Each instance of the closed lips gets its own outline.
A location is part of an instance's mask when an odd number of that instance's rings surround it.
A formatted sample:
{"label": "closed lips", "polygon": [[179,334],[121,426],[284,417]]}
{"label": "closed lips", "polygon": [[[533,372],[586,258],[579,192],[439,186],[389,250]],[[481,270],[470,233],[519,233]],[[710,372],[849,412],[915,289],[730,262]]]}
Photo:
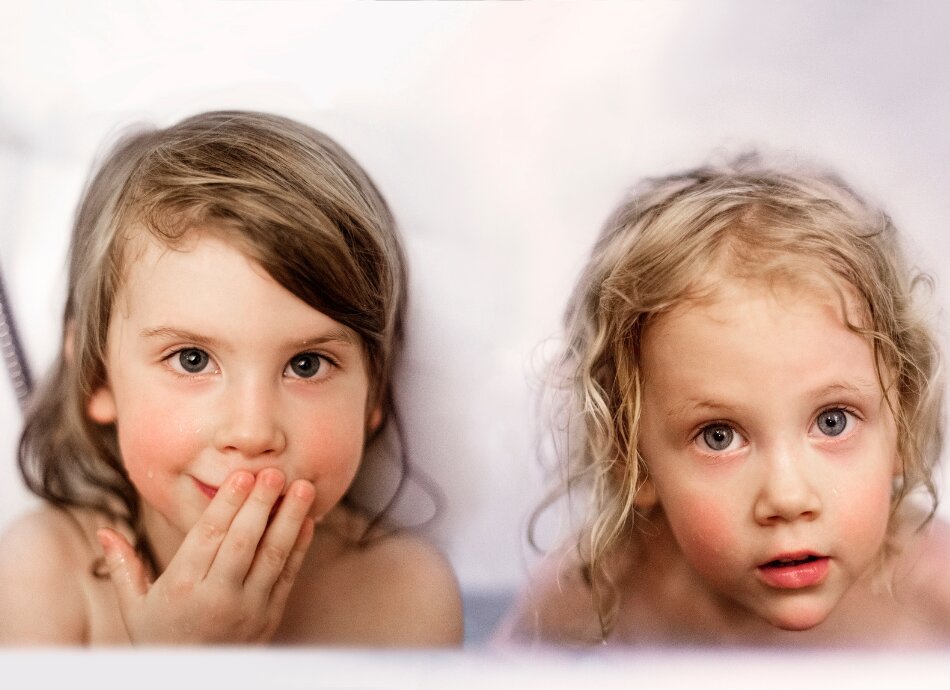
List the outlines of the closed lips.
{"label": "closed lips", "polygon": [[197,479],[193,478],[195,483],[199,489],[203,493],[209,498],[214,498],[218,490],[218,488],[204,483]]}

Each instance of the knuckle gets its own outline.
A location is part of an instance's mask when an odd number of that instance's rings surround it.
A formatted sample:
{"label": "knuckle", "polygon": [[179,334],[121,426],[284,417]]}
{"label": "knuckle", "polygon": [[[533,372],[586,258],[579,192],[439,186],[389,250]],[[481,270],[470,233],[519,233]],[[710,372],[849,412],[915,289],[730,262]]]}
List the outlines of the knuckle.
{"label": "knuckle", "polygon": [[195,585],[194,581],[182,577],[171,582],[168,588],[168,597],[172,599],[183,599],[191,596],[194,591]]}
{"label": "knuckle", "polygon": [[205,603],[206,613],[210,620],[217,620],[238,619],[234,622],[240,622],[240,610],[235,607],[230,596],[226,596],[224,592],[212,594]]}
{"label": "knuckle", "polygon": [[282,569],[289,555],[287,550],[276,545],[269,544],[263,546],[261,553],[261,557],[268,565]]}
{"label": "knuckle", "polygon": [[234,534],[230,536],[228,549],[235,553],[244,553],[250,549],[253,548],[250,540],[245,536],[237,534]]}
{"label": "knuckle", "polygon": [[201,521],[198,525],[199,534],[204,541],[211,542],[219,541],[224,536],[224,529],[216,523],[208,521]]}
{"label": "knuckle", "polygon": [[288,568],[284,568],[281,572],[278,577],[277,582],[283,585],[288,585],[292,584],[296,577],[296,571]]}
{"label": "knuckle", "polygon": [[274,502],[274,498],[266,494],[259,492],[255,492],[251,495],[251,499],[256,502],[260,506],[269,508]]}

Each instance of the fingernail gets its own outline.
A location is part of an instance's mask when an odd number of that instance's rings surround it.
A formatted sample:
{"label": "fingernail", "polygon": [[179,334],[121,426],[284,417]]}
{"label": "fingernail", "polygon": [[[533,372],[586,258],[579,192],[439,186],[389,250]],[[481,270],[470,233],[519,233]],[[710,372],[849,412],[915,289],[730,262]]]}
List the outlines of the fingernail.
{"label": "fingernail", "polygon": [[261,474],[261,479],[268,487],[275,488],[281,488],[284,483],[283,473],[278,470],[274,469],[272,470],[264,470]]}
{"label": "fingernail", "polygon": [[307,501],[312,500],[315,496],[315,487],[310,482],[300,481],[295,483],[294,494],[299,498]]}
{"label": "fingernail", "polygon": [[255,478],[250,472],[236,472],[232,479],[232,485],[234,489],[241,491],[248,491],[254,484]]}
{"label": "fingernail", "polygon": [[113,538],[110,532],[105,529],[99,529],[96,533],[97,538],[102,549],[104,556],[108,562],[111,562],[114,558]]}

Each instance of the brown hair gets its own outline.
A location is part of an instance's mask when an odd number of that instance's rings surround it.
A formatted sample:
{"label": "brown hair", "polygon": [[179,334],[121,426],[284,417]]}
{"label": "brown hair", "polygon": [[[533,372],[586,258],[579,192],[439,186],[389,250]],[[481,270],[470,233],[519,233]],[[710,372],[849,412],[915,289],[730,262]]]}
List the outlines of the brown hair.
{"label": "brown hair", "polygon": [[590,501],[577,544],[606,636],[616,609],[607,561],[612,549],[636,524],[637,494],[646,478],[646,467],[638,451],[642,382],[639,354],[643,329],[657,316],[708,291],[708,276],[715,273],[777,281],[818,279],[854,294],[860,305],[864,323],[846,325],[870,339],[878,364],[878,378],[894,414],[903,473],[892,500],[892,513],[908,494],[919,487],[929,494],[934,510],[938,499],[932,474],[942,446],[942,380],[937,343],[920,304],[919,287],[931,285],[928,277],[911,269],[905,261],[896,228],[885,213],[862,200],[846,183],[827,171],[766,165],[753,153],[721,166],[710,166],[644,182],[615,212],[600,235],[570,301],[565,317],[566,343],[554,374],[563,397],[561,426],[572,433],[565,453],[567,464],[562,485],[541,507],[539,512],[561,495],[580,488]]}
{"label": "brown hair", "polygon": [[[380,407],[384,420],[367,439],[367,447],[379,441],[388,426],[398,439],[401,469],[393,500],[408,470],[393,402],[392,375],[402,338],[406,287],[405,260],[393,216],[371,179],[337,143],[315,129],[281,116],[250,112],[211,112],[193,116],[165,129],[138,130],[126,135],[115,144],[87,185],[78,208],[72,232],[64,329],[67,350],[31,401],[19,449],[19,468],[30,490],[55,505],[93,508],[137,528],[140,511],[139,497],[124,470],[113,425],[99,426],[86,417],[86,403],[91,393],[105,383],[106,334],[130,241],[142,228],[167,246],[176,246],[193,226],[211,224],[260,264],[275,281],[309,305],[358,333],[363,344],[371,382],[369,407]],[[155,566],[150,549],[139,531],[139,547]]]}

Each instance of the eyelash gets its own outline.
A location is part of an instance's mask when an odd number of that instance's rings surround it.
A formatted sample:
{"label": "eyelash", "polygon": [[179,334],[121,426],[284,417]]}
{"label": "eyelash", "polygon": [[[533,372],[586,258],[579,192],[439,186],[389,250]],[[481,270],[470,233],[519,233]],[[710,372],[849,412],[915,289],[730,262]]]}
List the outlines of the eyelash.
{"label": "eyelash", "polygon": [[[691,438],[691,442],[699,447],[703,435],[709,430],[717,428],[726,428],[733,434],[745,439],[744,435],[739,431],[733,423],[720,420],[705,423]],[[823,408],[815,414],[809,427],[809,433],[822,416],[832,412],[840,411],[857,421],[863,421],[862,416],[851,406],[840,404],[834,404]],[[707,455],[714,456],[726,455],[735,451],[712,449],[706,443],[706,447],[700,447],[700,451]],[[841,433],[846,434],[845,438],[849,437],[851,424],[846,424]],[[827,439],[837,439],[837,436],[823,435]],[[733,439],[730,439],[730,446]]]}
{"label": "eyelash", "polygon": [[[837,404],[826,407],[820,410],[815,416],[813,422],[813,426],[818,423],[818,419],[829,412],[840,411],[845,413],[854,420],[861,422],[864,418],[859,414],[857,410],[850,406],[842,404]],[[854,431],[851,427],[851,423],[847,423],[844,429],[840,432],[845,438],[850,437],[852,432]],[[844,440],[834,436],[824,435],[824,438],[831,440]]]}
{"label": "eyelash", "polygon": [[[721,420],[709,422],[698,429],[691,439],[691,443],[697,446],[700,452],[706,455],[717,457],[727,455],[736,451],[716,450],[707,446],[703,447],[700,445],[703,435],[709,430],[717,428],[724,428],[729,430],[735,435],[745,439],[744,435],[739,431],[734,424]],[[734,439],[730,439],[730,446]]]}
{"label": "eyelash", "polygon": [[[190,346],[178,348],[162,357],[162,361],[166,364],[173,374],[184,379],[190,379],[211,373],[216,373],[221,369],[214,359],[207,351],[200,347]],[[281,376],[306,381],[316,378],[314,382],[323,380],[325,376],[316,377],[326,365],[332,368],[339,368],[339,363],[333,358],[325,354],[309,351],[305,351],[294,354],[287,362]],[[214,364],[214,370],[209,372],[205,369],[195,372],[183,371],[180,365],[176,365],[177,360],[184,352],[200,352],[207,358],[209,364]],[[295,361],[305,356],[316,358],[320,363],[313,377],[287,375],[287,371]]]}

